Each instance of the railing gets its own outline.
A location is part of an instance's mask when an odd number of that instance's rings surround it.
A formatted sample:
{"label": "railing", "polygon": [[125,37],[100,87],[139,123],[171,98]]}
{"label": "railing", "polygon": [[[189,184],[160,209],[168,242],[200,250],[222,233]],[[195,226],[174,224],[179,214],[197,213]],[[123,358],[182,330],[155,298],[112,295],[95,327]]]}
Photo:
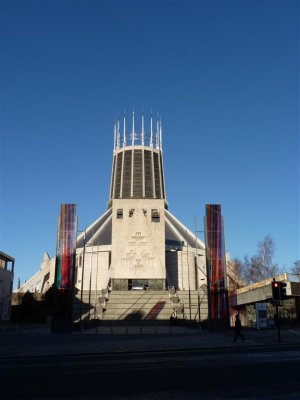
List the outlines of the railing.
{"label": "railing", "polygon": [[100,290],[100,295],[98,298],[98,302],[95,307],[95,319],[103,319],[103,314],[106,308],[106,303],[109,298],[109,287],[105,288]]}
{"label": "railing", "polygon": [[177,319],[177,315],[182,315],[182,318],[185,319],[184,306],[185,305],[181,302],[179,297],[177,293],[176,294],[176,290],[174,287],[170,287],[168,288],[170,301],[172,302],[173,308],[173,312],[171,316],[171,319]]}

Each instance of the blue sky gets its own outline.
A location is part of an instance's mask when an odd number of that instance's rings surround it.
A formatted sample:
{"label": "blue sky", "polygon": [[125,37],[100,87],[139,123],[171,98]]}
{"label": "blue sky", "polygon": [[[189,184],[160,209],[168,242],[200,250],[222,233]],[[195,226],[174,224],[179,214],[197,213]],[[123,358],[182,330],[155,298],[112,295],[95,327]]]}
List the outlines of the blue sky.
{"label": "blue sky", "polygon": [[129,114],[134,106],[138,119],[143,109],[148,116],[151,109],[162,116],[166,184],[169,210],[188,226],[194,230],[194,214],[198,219],[197,230],[203,230],[203,217],[206,203],[221,203],[225,223],[226,247],[232,258],[255,254],[258,241],[270,233],[276,244],[275,260],[283,270],[288,270],[299,257],[299,5],[296,1],[42,1],[1,1],[1,250],[16,257],[15,273],[23,281],[37,271],[44,251],[55,254],[57,221],[61,202],[75,202],[78,207],[79,229],[83,229],[106,210],[111,169],[114,119],[125,108]]}

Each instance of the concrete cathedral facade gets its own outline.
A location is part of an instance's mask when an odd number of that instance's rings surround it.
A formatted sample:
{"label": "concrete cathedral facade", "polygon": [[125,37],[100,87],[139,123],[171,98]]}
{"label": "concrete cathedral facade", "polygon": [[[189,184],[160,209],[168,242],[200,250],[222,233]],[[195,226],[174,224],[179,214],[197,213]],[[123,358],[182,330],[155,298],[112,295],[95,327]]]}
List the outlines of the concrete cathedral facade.
{"label": "concrete cathedral facade", "polygon": [[[135,128],[135,116],[133,112],[130,135],[127,131],[125,115],[121,128],[120,120],[115,121],[112,168],[108,204],[107,210],[81,233],[76,237],[76,261],[74,279],[75,290],[71,297],[74,301],[72,305],[72,320],[76,323],[100,319],[104,326],[106,321],[144,320],[143,324],[152,320],[168,321],[171,317],[187,319],[204,327],[209,325],[211,329],[228,326],[229,318],[233,324],[236,310],[240,310],[245,324],[250,323],[253,313],[255,301],[266,302],[272,298],[271,279],[248,286],[237,274],[235,265],[224,252],[224,229],[220,205],[206,205],[205,227],[207,246],[168,210],[163,164],[162,127],[160,119],[155,121],[155,129],[151,115],[149,131],[147,135],[144,126],[144,115],[141,119],[141,128],[138,133]],[[16,293],[32,292],[45,293],[54,284],[56,258],[45,253],[39,271],[19,288]],[[289,282],[289,297],[285,302],[294,302],[294,308],[298,306],[299,286],[298,282]],[[3,253],[5,262],[2,266],[3,274],[8,272],[5,264],[7,260],[15,261]],[[288,282],[288,276],[279,276],[277,280]],[[269,316],[274,314],[269,303]],[[287,305],[288,316],[292,308]],[[0,317],[4,320],[3,311]],[[221,238],[223,245],[219,247]],[[206,249],[208,257],[206,261]]]}
{"label": "concrete cathedral facade", "polygon": [[[143,115],[141,133],[135,131],[135,117],[133,112],[131,134],[127,134],[125,115],[121,134],[120,120],[116,121],[114,128],[114,137],[113,160],[109,198],[107,211],[89,226],[77,237],[75,286],[79,290],[99,290],[109,286],[113,290],[127,290],[139,288],[162,290],[171,285],[180,290],[195,289],[206,279],[205,264],[205,245],[169,211],[166,196],[163,163],[162,138],[162,122],[150,120],[150,133],[145,133]],[[34,291],[45,292],[54,281],[55,258],[50,259],[49,255],[45,253],[40,271],[20,287],[20,291]],[[195,259],[197,247],[197,263]]]}
{"label": "concrete cathedral facade", "polygon": [[[82,304],[93,304],[95,309],[99,298],[106,288],[113,292],[146,290],[151,291],[162,291],[173,286],[178,291],[189,291],[189,302],[191,307],[191,291],[195,291],[199,304],[199,292],[205,301],[204,317],[207,318],[207,281],[205,251],[205,244],[168,210],[164,174],[162,140],[162,125],[160,120],[153,121],[151,116],[149,129],[145,132],[143,114],[141,120],[141,129],[137,132],[135,126],[135,116],[133,112],[130,135],[127,131],[125,114],[121,125],[120,120],[115,121],[112,171],[107,211],[77,236],[76,245],[75,296],[75,319],[81,319],[83,311]],[[55,258],[51,258],[45,253],[40,271],[19,288],[18,292],[44,292],[54,283],[55,269]],[[236,276],[228,265],[227,275]]]}
{"label": "concrete cathedral facade", "polygon": [[[115,131],[111,180],[108,210],[79,236],[77,242],[77,263],[76,286],[78,290],[95,290],[109,286],[113,290],[149,289],[162,290],[169,286],[173,286],[180,290],[189,289],[196,289],[206,276],[205,269],[205,247],[203,242],[196,238],[194,234],[169,212],[167,206],[163,165],[162,138],[162,131],[161,122],[157,121],[154,133],[152,117],[150,123],[150,134],[146,136],[144,129],[144,119],[143,115],[141,133],[137,134],[135,130],[135,118],[133,114],[132,129],[130,136],[126,131],[126,122],[124,117],[123,127],[121,135],[119,120],[115,125]],[[196,247],[198,255],[197,266],[195,261]]]}

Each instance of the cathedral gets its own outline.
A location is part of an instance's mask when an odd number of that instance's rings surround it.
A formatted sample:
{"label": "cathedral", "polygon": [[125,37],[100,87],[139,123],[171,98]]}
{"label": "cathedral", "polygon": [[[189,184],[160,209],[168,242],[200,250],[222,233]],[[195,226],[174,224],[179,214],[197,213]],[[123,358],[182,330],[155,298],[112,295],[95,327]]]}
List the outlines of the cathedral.
{"label": "cathedral", "polygon": [[[170,286],[183,290],[189,288],[196,289],[199,281],[205,277],[205,258],[204,243],[197,239],[193,233],[168,211],[166,196],[163,162],[162,137],[162,128],[160,120],[156,122],[154,131],[152,117],[150,121],[150,133],[146,136],[144,126],[144,117],[142,116],[141,132],[137,133],[135,129],[135,117],[133,113],[131,134],[127,135],[125,116],[122,129],[118,120],[114,128],[114,142],[111,181],[107,211],[77,238],[77,274],[76,285],[78,289],[89,290],[90,280],[92,274],[92,289],[109,287],[113,290],[149,289],[162,290]],[[195,261],[196,247],[198,255],[197,270]],[[83,265],[83,252],[85,266],[83,274],[81,273]]]}
{"label": "cathedral", "polygon": [[[172,289],[181,292],[202,290],[207,304],[207,290],[203,291],[207,286],[206,257],[205,244],[178,219],[169,211],[166,196],[166,187],[164,175],[162,125],[161,120],[150,117],[149,126],[145,129],[144,115],[142,115],[140,128],[136,129],[135,113],[133,112],[129,130],[125,114],[124,118],[115,120],[114,127],[114,139],[111,176],[107,210],[95,221],[76,237],[76,261],[74,282],[75,288],[75,303],[92,303],[107,290],[112,293],[145,291],[160,292]],[[44,292],[54,283],[55,269],[55,258],[51,259],[46,252],[40,270],[17,290],[21,291]],[[77,318],[82,319],[82,314],[77,309]],[[228,265],[227,274],[233,274]]]}

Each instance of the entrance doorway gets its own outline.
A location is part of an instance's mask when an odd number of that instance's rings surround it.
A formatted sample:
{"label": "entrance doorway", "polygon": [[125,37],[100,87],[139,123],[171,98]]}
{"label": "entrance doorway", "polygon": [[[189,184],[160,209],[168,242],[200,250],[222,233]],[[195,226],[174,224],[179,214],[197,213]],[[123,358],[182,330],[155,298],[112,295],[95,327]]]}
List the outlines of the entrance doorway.
{"label": "entrance doorway", "polygon": [[148,280],[142,279],[129,279],[128,282],[128,290],[147,290],[148,288]]}

